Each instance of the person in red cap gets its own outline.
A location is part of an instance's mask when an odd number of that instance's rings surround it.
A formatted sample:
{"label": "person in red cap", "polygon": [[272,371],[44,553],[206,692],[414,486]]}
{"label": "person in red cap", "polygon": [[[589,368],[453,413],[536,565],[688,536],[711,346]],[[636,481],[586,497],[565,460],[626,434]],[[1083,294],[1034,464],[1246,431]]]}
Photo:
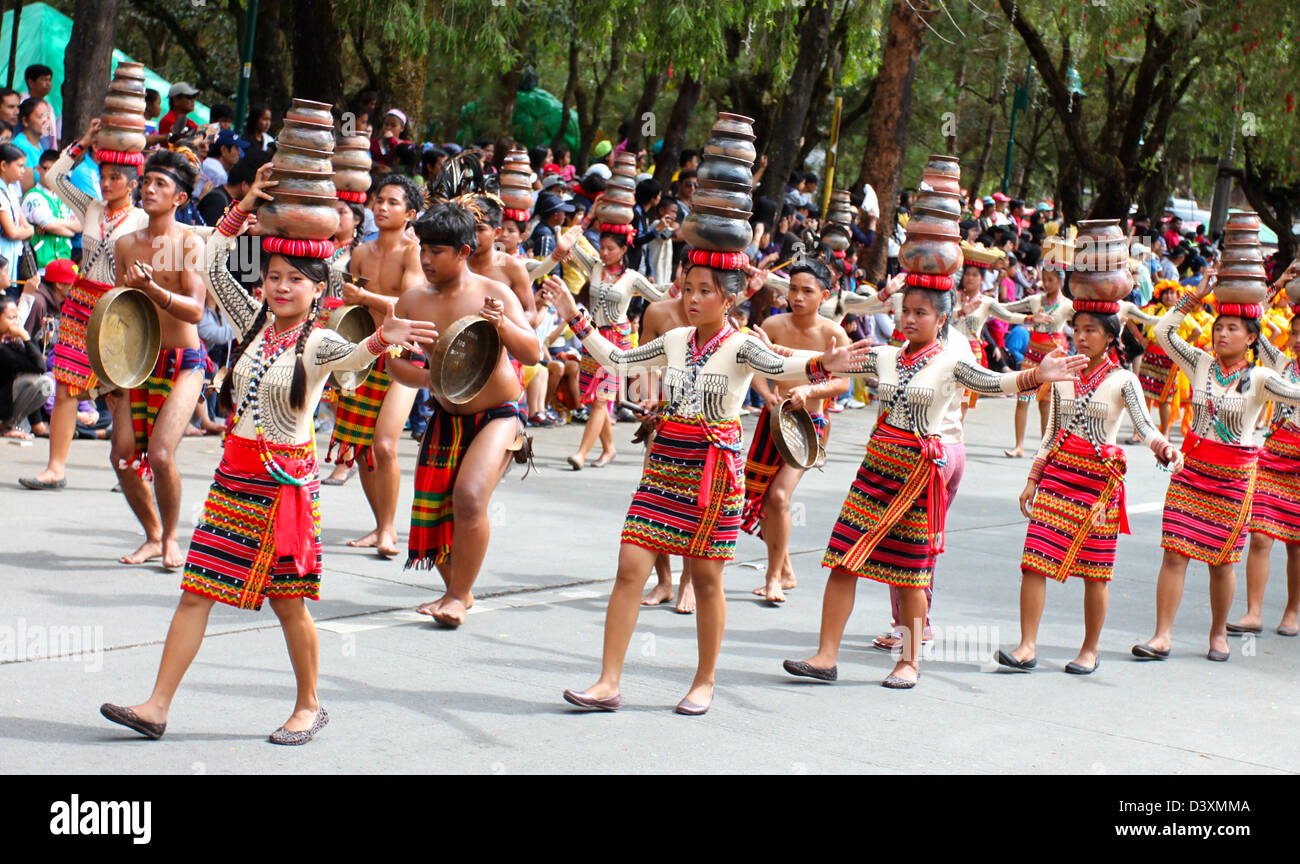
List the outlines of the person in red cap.
{"label": "person in red cap", "polygon": [[992,224],[996,226],[1009,225],[1013,224],[1011,219],[1007,213],[1007,205],[1010,200],[1008,196],[999,191],[993,194],[994,209],[991,215],[992,219]]}

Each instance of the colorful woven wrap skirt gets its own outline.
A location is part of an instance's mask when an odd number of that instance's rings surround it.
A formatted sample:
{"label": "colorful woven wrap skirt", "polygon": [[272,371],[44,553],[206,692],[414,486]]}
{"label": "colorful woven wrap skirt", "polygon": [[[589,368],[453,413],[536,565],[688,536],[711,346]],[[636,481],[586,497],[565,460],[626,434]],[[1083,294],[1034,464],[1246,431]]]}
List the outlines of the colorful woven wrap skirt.
{"label": "colorful woven wrap skirt", "polygon": [[[621,380],[618,376],[599,364],[584,347],[581,356],[579,378],[579,387],[582,404],[587,405],[598,399],[612,402],[618,399]],[[625,321],[620,324],[601,327],[598,332],[617,348],[625,351],[631,349],[631,321]]]}
{"label": "colorful woven wrap skirt", "polygon": [[[1027,371],[1036,367],[1053,351],[1059,348],[1065,349],[1068,345],[1065,335],[1061,333],[1043,333],[1031,330],[1025,353],[1024,360],[1020,366],[1021,371]],[[1037,389],[1036,397],[1039,402],[1046,401],[1050,398],[1051,384],[1044,384]],[[1019,401],[1028,402],[1034,400],[1036,393],[1032,392],[1017,396]]]}
{"label": "colorful woven wrap skirt", "polygon": [[359,458],[368,469],[373,469],[373,440],[378,414],[392,382],[386,367],[386,355],[380,357],[355,392],[340,391],[335,408],[335,426],[325,460],[352,466]]}
{"label": "colorful woven wrap skirt", "polygon": [[[772,479],[785,463],[770,431],[769,410],[766,404],[759,415],[755,432],[744,468],[744,503],[741,526],[746,533],[762,536],[760,525],[763,515],[763,503]],[[829,427],[825,414],[811,413],[811,418],[824,445]]]}
{"label": "colorful woven wrap skirt", "polygon": [[1063,582],[1070,576],[1096,581],[1110,581],[1114,568],[1118,532],[1129,533],[1124,501],[1125,453],[1118,447],[1111,445],[1101,447],[1101,456],[1088,440],[1072,434],[1066,436],[1048,458],[1038,485],[1022,556],[1021,570]]}
{"label": "colorful woven wrap skirt", "polygon": [[203,515],[193,535],[185,565],[181,589],[242,609],[260,609],[264,599],[300,598],[319,599],[321,564],[319,490],[314,441],[296,445],[266,444],[277,463],[295,478],[311,477],[305,486],[283,485],[267,472],[257,440],[227,434],[223,455],[206,500]]}
{"label": "colorful woven wrap skirt", "polygon": [[503,418],[513,418],[521,429],[526,415],[517,403],[505,403],[471,415],[450,414],[434,401],[434,409],[421,442],[415,475],[415,490],[408,543],[408,558],[404,568],[428,569],[446,561],[451,555],[454,532],[454,489],[464,455],[479,433],[492,421]]}
{"label": "colorful woven wrap skirt", "polygon": [[197,348],[167,349],[161,351],[153,372],[141,387],[128,390],[135,447],[130,463],[144,479],[152,479],[152,473],[148,459],[148,446],[159,411],[184,374],[196,369],[211,371],[213,367],[204,347]]}
{"label": "colorful woven wrap skirt", "polygon": [[1155,341],[1149,341],[1139,367],[1139,380],[1145,396],[1158,404],[1169,403],[1173,398],[1177,384],[1177,372],[1172,359]]}
{"label": "colorful woven wrap skirt", "polygon": [[90,367],[86,349],[87,326],[95,305],[114,286],[79,277],[71,288],[61,308],[57,343],[54,349],[53,369],[55,380],[68,386],[73,395],[85,394],[100,384]]}
{"label": "colorful woven wrap skirt", "polygon": [[1166,496],[1162,524],[1162,547],[1193,559],[1216,565],[1241,561],[1254,490],[1259,448],[1224,444],[1189,435],[1183,445],[1184,469],[1172,477]]}
{"label": "colorful woven wrap skirt", "polygon": [[741,447],[742,433],[738,418],[711,423],[703,419],[666,415],[660,421],[649,451],[641,480],[628,511],[620,541],[663,553],[693,558],[732,560],[744,505]]}
{"label": "colorful woven wrap skirt", "polygon": [[899,587],[929,588],[937,555],[943,551],[943,532],[946,510],[945,449],[936,436],[920,440],[914,433],[878,422],[867,445],[866,454],[843,505],[821,565]]}
{"label": "colorful woven wrap skirt", "polygon": [[1280,540],[1288,544],[1300,544],[1300,429],[1289,423],[1273,429],[1259,457],[1249,530]]}
{"label": "colorful woven wrap skirt", "polygon": [[[975,358],[980,366],[988,369],[988,363],[982,340],[976,339],[968,339],[968,343]],[[980,395],[968,389],[965,392],[965,397],[968,401],[969,407],[974,407]]]}

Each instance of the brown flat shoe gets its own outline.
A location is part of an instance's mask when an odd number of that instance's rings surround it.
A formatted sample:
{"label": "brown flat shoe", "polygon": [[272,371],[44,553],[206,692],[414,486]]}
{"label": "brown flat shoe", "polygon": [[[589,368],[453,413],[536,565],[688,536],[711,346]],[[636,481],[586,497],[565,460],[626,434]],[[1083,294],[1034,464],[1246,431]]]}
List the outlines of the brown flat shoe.
{"label": "brown flat shoe", "polygon": [[1276,628],[1275,632],[1279,635],[1287,637],[1295,637],[1300,635],[1300,628],[1292,627],[1287,627],[1280,625]]}
{"label": "brown flat shoe", "polygon": [[891,674],[882,681],[881,686],[890,689],[904,690],[915,688],[917,681],[907,679]]}
{"label": "brown flat shoe", "polygon": [[102,716],[111,721],[127,727],[152,740],[159,740],[163,735],[166,728],[166,723],[154,723],[141,718],[129,708],[115,705],[110,703],[103,703],[100,709]]}
{"label": "brown flat shoe", "polygon": [[592,697],[583,692],[566,689],[563,693],[563,698],[571,704],[581,708],[592,710],[599,710],[612,712],[621,707],[621,694],[617,694],[611,697],[603,698]]}
{"label": "brown flat shoe", "polygon": [[699,716],[708,712],[711,704],[700,705],[688,699],[684,698],[675,706],[675,713],[688,716]]}

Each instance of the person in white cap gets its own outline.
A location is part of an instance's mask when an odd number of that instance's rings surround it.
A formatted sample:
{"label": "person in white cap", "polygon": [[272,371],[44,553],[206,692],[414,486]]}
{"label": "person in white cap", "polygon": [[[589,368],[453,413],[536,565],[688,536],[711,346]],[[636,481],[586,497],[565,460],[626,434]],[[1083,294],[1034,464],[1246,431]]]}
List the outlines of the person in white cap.
{"label": "person in white cap", "polygon": [[372,140],[371,153],[374,160],[383,165],[391,167],[395,151],[399,144],[406,141],[407,116],[400,110],[394,107],[385,114],[379,135]]}
{"label": "person in white cap", "polygon": [[197,129],[197,124],[187,116],[195,109],[195,99],[199,91],[185,82],[178,82],[170,88],[168,95],[169,109],[158,122],[158,135],[170,135],[176,123],[183,121],[184,129]]}

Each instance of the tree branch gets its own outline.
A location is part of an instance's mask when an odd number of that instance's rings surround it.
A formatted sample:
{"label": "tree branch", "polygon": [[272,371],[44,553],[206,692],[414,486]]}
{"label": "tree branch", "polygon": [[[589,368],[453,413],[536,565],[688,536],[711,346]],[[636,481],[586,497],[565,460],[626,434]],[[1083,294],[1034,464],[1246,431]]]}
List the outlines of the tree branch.
{"label": "tree branch", "polygon": [[219,84],[213,70],[213,63],[206,51],[199,45],[197,33],[186,28],[167,7],[157,0],[132,0],[132,4],[142,13],[164,25],[173,35],[194,66],[196,74],[195,86],[201,90],[209,90],[224,93],[228,91]]}

